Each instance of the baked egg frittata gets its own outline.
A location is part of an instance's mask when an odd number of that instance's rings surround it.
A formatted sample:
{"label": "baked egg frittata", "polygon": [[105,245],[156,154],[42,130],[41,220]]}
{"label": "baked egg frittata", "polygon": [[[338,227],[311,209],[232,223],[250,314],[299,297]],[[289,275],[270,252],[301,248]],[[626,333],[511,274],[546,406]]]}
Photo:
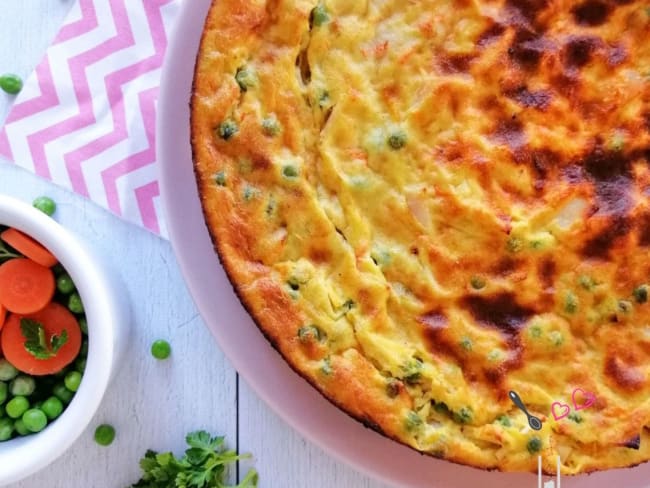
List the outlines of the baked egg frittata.
{"label": "baked egg frittata", "polygon": [[[293,368],[338,406],[368,426],[423,453],[472,466],[509,471],[534,471],[541,455],[545,472],[553,472],[559,454],[564,475],[634,465],[650,459],[650,16],[648,0],[357,0],[214,0],[206,22],[196,68],[192,107],[192,142],[197,179],[206,221],[222,262],[240,298],[266,336]],[[531,429],[526,416],[508,397],[511,390],[520,396],[531,414],[542,419],[542,430]]]}

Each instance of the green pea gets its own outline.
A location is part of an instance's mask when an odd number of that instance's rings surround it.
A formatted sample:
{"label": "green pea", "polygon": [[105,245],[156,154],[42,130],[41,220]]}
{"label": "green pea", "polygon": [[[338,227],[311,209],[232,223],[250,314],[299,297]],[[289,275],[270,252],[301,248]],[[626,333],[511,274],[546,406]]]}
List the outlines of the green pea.
{"label": "green pea", "polygon": [[218,171],[214,176],[214,180],[217,185],[222,186],[226,186],[226,176],[225,171]]}
{"label": "green pea", "polygon": [[394,398],[398,396],[401,390],[401,382],[398,380],[394,378],[390,378],[387,383],[386,386],[386,394],[387,394],[389,398]]}
{"label": "green pea", "polygon": [[47,418],[44,412],[38,409],[33,408],[24,412],[22,416],[22,420],[26,428],[31,432],[36,433],[42,431],[46,427],[47,423]]}
{"label": "green pea", "polygon": [[68,307],[70,311],[76,314],[80,314],[84,313],[84,307],[81,299],[78,293],[74,292],[74,293],[70,294],[68,301]]}
{"label": "green pea", "polygon": [[23,421],[22,418],[19,418],[15,420],[13,425],[15,430],[20,436],[24,436],[29,434],[32,433],[28,430]]}
{"label": "green pea", "polygon": [[406,418],[405,423],[407,431],[412,431],[417,429],[422,426],[423,422],[422,418],[414,411],[409,411]]}
{"label": "green pea", "polygon": [[585,275],[581,275],[578,279],[578,283],[580,284],[582,288],[588,291],[592,291],[596,284],[593,278],[589,276]]}
{"label": "green pea", "polygon": [[254,71],[250,68],[246,67],[239,67],[235,75],[235,78],[242,92],[246,92],[250,88],[254,87],[257,83],[257,78]]}
{"label": "green pea", "polygon": [[403,148],[407,142],[407,136],[405,132],[401,130],[391,133],[388,138],[387,142],[390,148],[394,150],[398,150]]}
{"label": "green pea", "polygon": [[645,303],[648,301],[648,285],[644,284],[634,289],[633,294],[636,301],[636,302],[640,304]]}
{"label": "green pea", "polygon": [[44,401],[42,405],[41,404],[41,409],[45,414],[49,420],[53,420],[59,416],[63,411],[63,404],[59,398],[52,396]]}
{"label": "green pea", "polygon": [[463,407],[458,411],[454,413],[453,418],[457,423],[466,424],[471,422],[473,418],[473,414],[472,410],[468,407]]}
{"label": "green pea", "polygon": [[510,236],[512,237],[509,237],[506,243],[506,248],[509,252],[513,253],[517,253],[522,251],[524,247],[524,243],[523,243],[522,239],[519,238],[514,236]]}
{"label": "green pea", "polygon": [[449,414],[449,409],[447,405],[443,402],[437,402],[439,403],[434,403],[433,407],[435,411],[441,414]]}
{"label": "green pea", "polygon": [[57,207],[55,202],[50,198],[46,196],[41,196],[36,198],[33,202],[33,206],[47,215],[52,216],[55,212]]}
{"label": "green pea", "polygon": [[474,276],[470,278],[470,283],[473,289],[479,290],[485,287],[486,283],[485,279],[479,276]]}
{"label": "green pea", "polygon": [[315,342],[319,342],[323,341],[326,337],[325,332],[316,325],[311,324],[299,328],[297,334],[300,341],[304,344]]}
{"label": "green pea", "polygon": [[66,295],[72,293],[75,289],[74,283],[68,273],[63,273],[58,277],[56,282],[58,291]]}
{"label": "green pea", "polygon": [[10,381],[18,375],[18,370],[5,359],[0,359],[0,381]]}
{"label": "green pea", "polygon": [[283,167],[282,172],[283,176],[287,178],[296,178],[299,174],[298,170],[295,166],[291,165],[288,165]]}
{"label": "green pea", "polygon": [[572,412],[568,415],[568,419],[578,424],[582,422],[583,420],[582,416],[578,413],[576,412]]}
{"label": "green pea", "polygon": [[224,140],[228,140],[232,137],[237,133],[239,129],[237,123],[231,119],[227,119],[222,122],[218,127],[218,136]]}
{"label": "green pea", "polygon": [[36,385],[34,378],[26,375],[19,375],[11,382],[10,387],[10,391],[13,396],[29,396],[35,391]]}
{"label": "green pea", "polygon": [[273,116],[269,116],[264,118],[261,123],[264,134],[268,136],[275,136],[279,134],[281,130],[281,126],[277,119]]}
{"label": "green pea", "polygon": [[633,306],[631,302],[626,300],[619,300],[618,303],[618,307],[620,311],[626,314],[630,313],[633,309]]}
{"label": "green pea", "polygon": [[318,27],[330,21],[330,17],[328,11],[322,3],[320,3],[311,11],[311,21],[312,25]]}
{"label": "green pea", "polygon": [[170,343],[164,340],[160,339],[153,342],[151,346],[151,353],[154,358],[161,360],[167,359],[171,353],[171,348]]}
{"label": "green pea", "polygon": [[6,412],[8,416],[14,419],[18,418],[22,416],[24,412],[28,410],[30,406],[29,401],[23,396],[14,396],[6,405]]}
{"label": "green pea", "polygon": [[505,415],[501,415],[501,416],[497,418],[497,422],[501,425],[505,427],[509,427],[512,425],[509,417]]}
{"label": "green pea", "polygon": [[12,436],[14,428],[14,423],[11,419],[7,418],[0,418],[0,441],[4,441],[9,440]]}
{"label": "green pea", "polygon": [[81,317],[78,321],[79,326],[83,334],[87,335],[88,333],[88,329],[87,320],[85,317]]}
{"label": "green pea", "polygon": [[564,311],[570,314],[574,314],[577,311],[579,302],[576,295],[569,291],[565,294]]}
{"label": "green pea", "polygon": [[75,366],[76,370],[82,373],[84,372],[87,364],[87,359],[85,358],[79,357],[75,362]]}
{"label": "green pea", "polygon": [[78,391],[80,385],[82,380],[82,374],[76,371],[71,371],[65,376],[64,381],[65,387],[72,392]]}
{"label": "green pea", "polygon": [[102,424],[96,428],[94,435],[95,442],[102,446],[107,446],[111,444],[114,440],[116,434],[113,426],[106,424]]}
{"label": "green pea", "polygon": [[82,358],[86,358],[88,354],[89,342],[87,338],[83,338],[80,350],[80,353],[79,353]]}
{"label": "green pea", "polygon": [[54,386],[52,393],[58,398],[65,404],[69,404],[75,394],[72,391],[68,390],[63,383],[59,383]]}
{"label": "green pea", "polygon": [[332,371],[331,358],[327,357],[323,359],[321,366],[321,371],[323,374],[328,376],[332,374],[333,369]]}
{"label": "green pea", "polygon": [[23,86],[23,81],[19,76],[15,74],[7,73],[0,76],[0,88],[7,93],[13,95],[18,94],[22,90]]}
{"label": "green pea", "polygon": [[419,383],[421,376],[421,372],[423,365],[422,361],[417,358],[410,360],[401,367],[404,372],[403,379],[405,383],[412,386]]}
{"label": "green pea", "polygon": [[8,387],[6,383],[2,382],[0,382],[0,405],[2,405],[6,400],[8,396]]}
{"label": "green pea", "polygon": [[532,454],[536,453],[540,451],[542,447],[542,442],[540,438],[536,436],[534,436],[529,439],[527,443],[527,448],[528,452]]}

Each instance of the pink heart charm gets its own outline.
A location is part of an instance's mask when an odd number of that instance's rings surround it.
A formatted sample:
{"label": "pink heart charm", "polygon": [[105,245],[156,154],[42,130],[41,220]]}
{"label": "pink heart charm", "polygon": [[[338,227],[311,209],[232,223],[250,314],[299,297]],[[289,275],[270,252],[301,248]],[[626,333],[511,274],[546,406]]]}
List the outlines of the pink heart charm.
{"label": "pink heart charm", "polygon": [[[570,412],[570,406],[561,402],[553,402],[551,406],[551,412],[553,416],[556,421],[560,420],[568,416]],[[558,407],[560,413],[556,413],[556,407]]]}
{"label": "pink heart charm", "polygon": [[[588,392],[579,387],[573,390],[572,399],[574,407],[576,411],[584,409],[589,407],[595,403],[596,397],[592,392]],[[583,401],[578,401],[581,399],[576,397],[578,393],[580,393]]]}

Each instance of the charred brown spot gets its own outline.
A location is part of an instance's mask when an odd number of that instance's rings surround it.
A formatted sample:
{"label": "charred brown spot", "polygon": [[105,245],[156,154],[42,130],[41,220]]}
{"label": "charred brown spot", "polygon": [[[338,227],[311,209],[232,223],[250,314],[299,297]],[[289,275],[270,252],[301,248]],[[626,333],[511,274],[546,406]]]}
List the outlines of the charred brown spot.
{"label": "charred brown spot", "polygon": [[638,226],[639,238],[638,236],[639,245],[644,246],[650,246],[650,212],[646,212],[639,217],[638,222]]}
{"label": "charred brown spot", "polygon": [[521,305],[517,303],[515,294],[509,293],[502,293],[493,296],[475,295],[467,295],[462,300],[462,306],[470,311],[476,321],[481,325],[487,327],[495,328],[507,336],[515,336],[535,312],[530,308]]}
{"label": "charred brown spot", "polygon": [[424,326],[423,330],[423,334],[431,352],[435,353],[439,353],[449,357],[458,358],[457,349],[456,345],[451,343],[445,335],[445,331],[448,326],[448,320],[445,315],[438,311],[433,311],[426,314],[422,315],[417,319],[420,324]]}
{"label": "charred brown spot", "polygon": [[359,419],[365,427],[373,430],[383,435],[385,435],[384,431],[383,430],[380,425],[369,417],[366,416]]}
{"label": "charred brown spot", "polygon": [[614,356],[609,356],[606,361],[604,371],[605,375],[612,379],[614,383],[622,389],[630,391],[640,391],[645,383],[645,377],[642,371],[632,365],[628,364],[618,357]]}
{"label": "charred brown spot", "polygon": [[429,328],[438,329],[446,328],[448,324],[448,320],[446,316],[440,312],[436,311],[433,311],[419,317],[418,320],[421,323],[425,325]]}
{"label": "charred brown spot", "polygon": [[557,267],[555,262],[551,258],[547,258],[540,262],[538,266],[538,272],[540,279],[542,283],[545,288],[549,288],[553,287],[555,277],[557,273]]}
{"label": "charred brown spot", "polygon": [[610,66],[614,67],[619,65],[623,63],[627,59],[628,55],[626,50],[624,46],[620,45],[612,46],[608,51],[607,56],[607,61]]}
{"label": "charred brown spot", "polygon": [[627,235],[631,231],[631,227],[627,218],[610,220],[608,226],[586,242],[582,250],[583,256],[595,258],[606,258],[611,250],[615,246],[618,239]]}
{"label": "charred brown spot", "polygon": [[331,257],[331,252],[326,248],[311,248],[309,251],[309,256],[311,260],[317,263],[321,263],[330,261]]}
{"label": "charred brown spot", "polygon": [[610,10],[609,6],[604,2],[597,0],[589,0],[575,7],[572,11],[575,20],[579,25],[595,26],[603,24],[607,20]]}
{"label": "charred brown spot", "polygon": [[548,0],[507,0],[506,5],[511,11],[515,11],[518,15],[530,23],[534,23],[537,17],[542,10],[544,10],[548,3]]}
{"label": "charred brown spot", "polygon": [[445,74],[449,74],[464,73],[469,71],[471,63],[475,58],[477,56],[470,54],[465,55],[440,55],[438,58],[438,65],[441,72]]}
{"label": "charred brown spot", "polygon": [[509,146],[511,150],[516,151],[523,147],[526,143],[526,136],[522,124],[516,119],[507,119],[499,122],[495,128],[494,137],[495,141]]}
{"label": "charred brown spot", "polygon": [[508,55],[521,67],[527,69],[535,68],[539,63],[544,53],[550,51],[550,46],[548,40],[528,30],[518,30],[508,51]]}
{"label": "charred brown spot", "polygon": [[581,67],[587,64],[590,60],[599,43],[599,39],[591,36],[574,36],[570,38],[565,47],[564,55],[565,63],[569,68]]}
{"label": "charred brown spot", "polygon": [[477,43],[480,46],[484,46],[494,41],[500,37],[505,32],[505,28],[502,24],[494,23],[483,32],[479,37]]}
{"label": "charred brown spot", "polygon": [[641,437],[638,435],[626,441],[621,446],[637,450],[640,448]]}
{"label": "charred brown spot", "polygon": [[260,170],[267,169],[271,167],[272,163],[271,159],[265,154],[255,154],[251,157],[253,169]]}
{"label": "charred brown spot", "polygon": [[541,110],[546,110],[552,99],[552,93],[546,90],[530,91],[524,86],[505,93],[508,97],[516,101],[522,106],[534,108]]}
{"label": "charred brown spot", "polygon": [[505,277],[517,271],[520,263],[516,260],[509,257],[504,257],[503,259],[499,260],[496,264],[492,269],[492,272],[499,276]]}
{"label": "charred brown spot", "polygon": [[599,206],[598,213],[602,215],[612,215],[618,217],[626,215],[632,204],[632,185],[631,162],[621,151],[606,151],[599,147],[590,153],[583,162],[584,168],[594,185]]}

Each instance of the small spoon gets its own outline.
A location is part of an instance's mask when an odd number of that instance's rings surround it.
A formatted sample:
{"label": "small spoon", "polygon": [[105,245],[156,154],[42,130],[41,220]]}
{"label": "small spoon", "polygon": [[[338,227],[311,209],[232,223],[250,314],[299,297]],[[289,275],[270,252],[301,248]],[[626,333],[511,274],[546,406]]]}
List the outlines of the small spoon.
{"label": "small spoon", "polygon": [[530,414],[527,410],[523,402],[517,393],[513,391],[509,391],[509,396],[515,405],[524,412],[528,419],[528,422],[531,428],[535,430],[541,430],[542,426],[542,421],[538,418]]}

